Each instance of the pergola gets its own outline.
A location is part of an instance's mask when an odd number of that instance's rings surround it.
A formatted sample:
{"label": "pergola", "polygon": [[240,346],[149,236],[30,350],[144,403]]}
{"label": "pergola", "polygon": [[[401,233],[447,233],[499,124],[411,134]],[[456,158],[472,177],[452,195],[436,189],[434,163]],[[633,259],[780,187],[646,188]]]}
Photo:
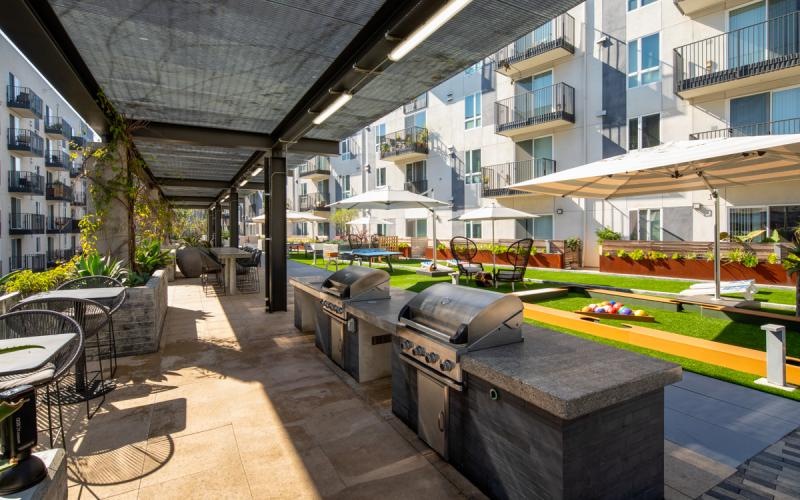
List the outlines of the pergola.
{"label": "pergola", "polygon": [[[144,126],[133,131],[136,148],[147,163],[150,181],[173,206],[210,209],[210,225],[218,229],[223,198],[230,203],[230,220],[238,220],[238,189],[264,189],[267,195],[267,309],[273,311],[286,310],[286,165],[317,155],[338,154],[338,141],[577,4],[580,0],[417,0],[335,0],[295,2],[276,0],[158,0],[7,0],[0,27],[98,134],[105,135],[109,123],[96,98],[101,90],[121,115]],[[447,8],[461,9],[402,57],[396,51]],[[238,226],[231,225],[231,245],[238,243]],[[486,78],[494,78],[490,67],[486,69]],[[342,104],[330,117],[326,111]]]}

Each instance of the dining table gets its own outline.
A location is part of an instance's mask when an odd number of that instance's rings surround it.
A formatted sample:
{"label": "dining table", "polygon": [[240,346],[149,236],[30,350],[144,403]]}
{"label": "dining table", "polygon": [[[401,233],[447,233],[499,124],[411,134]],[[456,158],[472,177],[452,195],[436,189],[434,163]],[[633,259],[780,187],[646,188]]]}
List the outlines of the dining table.
{"label": "dining table", "polygon": [[0,340],[0,350],[9,349],[17,349],[0,355],[0,376],[6,376],[22,374],[36,371],[46,365],[65,346],[76,337],[77,333],[68,333],[64,334],[41,335]]}
{"label": "dining table", "polygon": [[215,247],[210,249],[213,254],[223,263],[223,273],[226,291],[226,294],[231,295],[237,294],[236,279],[237,276],[236,271],[236,259],[245,258],[251,258],[252,254],[244,250],[231,247]]}

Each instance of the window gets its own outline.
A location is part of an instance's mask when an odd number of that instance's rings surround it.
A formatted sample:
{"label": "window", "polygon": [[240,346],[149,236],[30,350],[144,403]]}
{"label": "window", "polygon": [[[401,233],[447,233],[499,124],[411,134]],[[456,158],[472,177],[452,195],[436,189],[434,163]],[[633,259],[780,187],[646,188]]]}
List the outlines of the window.
{"label": "window", "polygon": [[339,146],[340,160],[350,160],[355,158],[355,154],[353,151],[354,147],[352,139],[350,138],[340,141]]}
{"label": "window", "polygon": [[755,208],[731,208],[729,212],[729,223],[728,221],[729,233],[732,235],[743,235],[753,231],[764,230],[767,228],[767,211],[765,207],[757,207]]}
{"label": "window", "polygon": [[388,234],[388,225],[386,224],[377,224],[376,227],[377,235],[380,236],[387,236]]}
{"label": "window", "polygon": [[553,214],[539,215],[535,218],[516,219],[515,235],[516,239],[531,238],[539,240],[548,240],[553,239]]}
{"label": "window", "polygon": [[414,127],[419,128],[426,128],[426,113],[427,112],[423,111],[412,115],[407,115],[405,118],[405,129],[408,131]]}
{"label": "window", "polygon": [[659,62],[659,34],[657,33],[635,40],[630,41],[628,45],[628,87],[632,88],[658,81],[660,77]]}
{"label": "window", "polygon": [[386,134],[386,124],[382,123],[375,126],[375,150],[376,152],[380,151],[380,145],[384,141]]}
{"label": "window", "polygon": [[403,108],[405,114],[413,113],[415,111],[426,108],[428,103],[427,96],[427,92],[422,94],[410,102],[405,104]]}
{"label": "window", "polygon": [[406,219],[406,237],[427,237],[427,219]]}
{"label": "window", "polygon": [[650,4],[655,3],[656,0],[628,0],[628,11],[632,11],[640,7],[643,7]]}
{"label": "window", "polygon": [[342,175],[344,176],[340,176],[340,182],[343,200],[352,196],[351,187],[351,176],[347,175]]}
{"label": "window", "polygon": [[308,183],[304,182],[301,182],[300,185],[300,195],[303,196],[308,194]]}
{"label": "window", "polygon": [[631,231],[630,238],[633,240],[656,241],[662,241],[661,214],[661,209],[642,209],[630,211],[630,227]]}
{"label": "window", "polygon": [[386,167],[378,167],[380,168],[376,168],[376,187],[382,187],[386,186]]}
{"label": "window", "polygon": [[776,205],[778,206],[735,208],[730,208],[729,213],[728,230],[731,235],[743,235],[753,231],[764,230],[768,233],[760,237],[756,241],[762,240],[764,236],[771,236],[773,231],[777,231],[782,238],[790,239],[800,220],[800,206],[796,205]]}
{"label": "window", "polygon": [[303,222],[299,223],[295,223],[295,234],[301,236],[307,236],[308,234],[308,228],[307,223]]}
{"label": "window", "polygon": [[466,221],[465,224],[465,229],[466,237],[473,239],[478,239],[482,238],[482,223],[478,221]]}
{"label": "window", "polygon": [[465,154],[465,184],[476,184],[481,182],[481,152],[480,148],[475,150],[467,151]]}
{"label": "window", "polygon": [[629,119],[628,126],[628,150],[630,151],[652,147],[660,144],[660,114],[653,114]]}
{"label": "window", "polygon": [[792,88],[731,99],[729,121],[731,131],[734,136],[745,136],[796,133],[800,132],[800,87]]}
{"label": "window", "polygon": [[483,65],[483,61],[481,60],[468,67],[464,70],[466,75],[470,75],[475,73],[479,73],[482,69]]}
{"label": "window", "polygon": [[481,126],[481,92],[475,92],[477,93],[465,97],[465,129],[471,129]]}
{"label": "window", "polygon": [[423,160],[406,165],[405,190],[411,191],[420,194],[427,191],[426,162]]}
{"label": "window", "polygon": [[317,223],[317,232],[316,234],[321,237],[328,237],[330,233],[330,223],[328,222],[323,222],[321,223]]}

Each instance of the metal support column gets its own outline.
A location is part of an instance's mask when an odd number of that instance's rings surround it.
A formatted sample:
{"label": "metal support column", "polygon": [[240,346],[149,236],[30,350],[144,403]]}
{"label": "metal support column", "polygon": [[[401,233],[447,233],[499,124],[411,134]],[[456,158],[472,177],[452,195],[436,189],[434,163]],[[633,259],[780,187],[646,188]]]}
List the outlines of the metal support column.
{"label": "metal support column", "polygon": [[288,281],[287,277],[286,214],[286,160],[284,151],[273,149],[269,161],[269,210],[267,215],[269,234],[269,259],[267,263],[269,278],[268,286],[270,290],[269,312],[287,311],[287,291]]}
{"label": "metal support column", "polygon": [[213,209],[210,208],[206,210],[207,221],[206,236],[206,240],[211,244],[213,240],[213,235],[214,229],[213,224],[214,218],[213,213]]}
{"label": "metal support column", "polygon": [[264,159],[265,165],[263,170],[264,180],[264,187],[262,203],[264,218],[264,222],[262,226],[262,233],[264,236],[263,249],[262,247],[265,275],[264,281],[265,299],[265,311],[271,312],[270,303],[271,305],[270,286],[270,244],[269,217],[270,183],[269,166],[270,160],[268,157]]}
{"label": "metal support column", "polygon": [[235,188],[231,188],[229,196],[229,232],[230,236],[229,241],[229,246],[232,248],[238,248],[239,244],[239,203],[238,190]]}
{"label": "metal support column", "polygon": [[222,207],[220,202],[216,202],[214,208],[214,237],[212,246],[217,247],[222,247]]}

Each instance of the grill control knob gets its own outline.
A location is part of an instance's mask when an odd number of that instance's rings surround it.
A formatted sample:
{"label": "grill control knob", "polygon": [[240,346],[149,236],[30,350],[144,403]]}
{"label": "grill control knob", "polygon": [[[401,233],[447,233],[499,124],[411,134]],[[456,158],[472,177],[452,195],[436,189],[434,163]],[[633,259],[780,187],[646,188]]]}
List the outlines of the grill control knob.
{"label": "grill control knob", "polygon": [[434,363],[439,359],[439,355],[434,352],[430,352],[425,355],[425,360],[429,363]]}
{"label": "grill control knob", "polygon": [[444,361],[440,363],[440,369],[443,371],[449,371],[453,369],[454,367],[453,363],[449,360],[444,360]]}
{"label": "grill control knob", "polygon": [[404,350],[408,350],[412,348],[413,347],[413,343],[411,341],[407,340],[403,340],[401,343],[401,348]]}
{"label": "grill control knob", "polygon": [[424,347],[422,346],[415,346],[413,350],[413,354],[417,356],[424,356],[426,353],[426,351]]}

